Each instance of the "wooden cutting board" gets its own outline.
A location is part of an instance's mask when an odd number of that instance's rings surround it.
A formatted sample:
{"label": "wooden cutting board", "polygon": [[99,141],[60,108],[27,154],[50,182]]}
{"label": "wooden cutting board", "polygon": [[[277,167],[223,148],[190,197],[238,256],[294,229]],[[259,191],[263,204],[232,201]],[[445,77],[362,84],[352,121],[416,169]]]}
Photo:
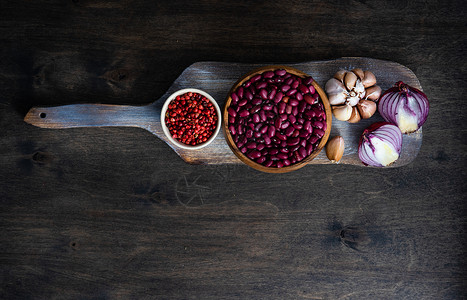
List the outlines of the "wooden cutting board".
{"label": "wooden cutting board", "polygon": [[[233,84],[242,76],[252,70],[265,65],[263,64],[248,64],[221,62],[197,62],[186,68],[161,98],[148,105],[140,106],[107,105],[99,104],[79,104],[51,107],[35,107],[30,110],[25,117],[26,122],[39,127],[56,129],[67,128],[97,126],[123,126],[140,127],[147,130],[166,142],[185,161],[192,164],[239,164],[243,163],[232,153],[226,142],[222,130],[213,142],[204,148],[197,150],[188,150],[182,149],[170,143],[163,132],[160,120],[160,112],[165,100],[175,91],[186,88],[195,88],[203,90],[212,95],[222,109],[228,93]],[[398,81],[402,81],[412,86],[422,90],[419,81],[413,72],[405,66],[394,62],[362,57],[348,57],[333,60],[313,61],[286,65],[300,70],[312,76],[319,85],[324,88],[326,81],[330,78],[340,69],[350,70],[354,68],[373,71],[377,79],[377,83],[384,91],[394,85]],[[345,153],[339,164],[346,164],[364,166],[358,158],[358,144],[359,138],[364,129],[374,122],[383,121],[382,117],[377,113],[372,117],[355,124],[339,121],[333,117],[330,138],[337,135],[343,136],[345,143]],[[422,128],[418,132],[403,136],[403,143],[401,157],[390,167],[399,167],[410,163],[417,155],[422,143]],[[332,164],[327,158],[324,150],[308,164]]]}

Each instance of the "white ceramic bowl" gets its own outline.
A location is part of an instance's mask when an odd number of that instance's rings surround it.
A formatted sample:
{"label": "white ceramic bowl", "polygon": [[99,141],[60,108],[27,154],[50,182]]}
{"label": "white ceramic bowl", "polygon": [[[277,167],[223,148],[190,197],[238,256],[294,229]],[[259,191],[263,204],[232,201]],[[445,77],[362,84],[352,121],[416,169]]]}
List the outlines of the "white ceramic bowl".
{"label": "white ceramic bowl", "polygon": [[[200,149],[208,145],[215,139],[218,134],[221,127],[221,120],[222,118],[221,111],[217,103],[212,96],[205,92],[201,90],[192,88],[186,88],[178,91],[169,96],[165,102],[162,108],[161,115],[161,122],[164,133],[171,143],[181,148],[186,149],[193,150]],[[165,123],[165,117],[168,107],[169,103],[174,100],[178,96],[188,92],[196,93],[206,97],[214,106],[218,117],[216,128],[213,134],[206,142],[193,146],[185,144],[177,140],[172,137],[168,128]]]}

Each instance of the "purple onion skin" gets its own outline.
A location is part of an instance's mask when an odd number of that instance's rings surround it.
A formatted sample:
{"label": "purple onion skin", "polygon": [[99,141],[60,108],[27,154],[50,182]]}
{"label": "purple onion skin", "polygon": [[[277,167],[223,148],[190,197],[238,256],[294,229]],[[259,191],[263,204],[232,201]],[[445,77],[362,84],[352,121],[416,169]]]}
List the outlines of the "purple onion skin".
{"label": "purple onion skin", "polygon": [[[387,122],[378,122],[371,125],[366,129],[364,131],[360,139],[358,151],[359,157],[363,164],[368,166],[381,167],[385,167],[381,163],[376,160],[375,153],[376,150],[372,143],[373,138],[377,137],[391,144],[395,149],[398,155],[400,156],[401,149],[402,145],[402,134],[399,128],[395,125],[391,123]],[[371,150],[370,152],[365,151],[365,145],[368,145]]]}
{"label": "purple onion skin", "polygon": [[[425,122],[428,116],[429,110],[429,104],[427,96],[423,92],[400,81],[397,81],[393,87],[384,92],[379,101],[378,106],[378,111],[385,120],[398,126],[402,133],[409,133],[417,131]],[[403,114],[412,118],[416,118],[416,124],[407,127],[407,122],[402,122],[397,118],[402,118]]]}

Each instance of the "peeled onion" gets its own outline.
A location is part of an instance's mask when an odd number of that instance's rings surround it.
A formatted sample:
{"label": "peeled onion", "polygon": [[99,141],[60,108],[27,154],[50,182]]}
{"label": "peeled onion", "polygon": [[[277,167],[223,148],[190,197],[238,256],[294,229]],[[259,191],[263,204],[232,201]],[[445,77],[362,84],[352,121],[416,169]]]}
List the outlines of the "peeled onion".
{"label": "peeled onion", "polygon": [[364,131],[360,139],[358,151],[360,160],[366,165],[381,167],[387,166],[395,162],[399,158],[402,145],[402,134],[400,130],[396,125],[386,122],[378,122],[371,125],[366,129]]}
{"label": "peeled onion", "polygon": [[395,84],[395,86],[387,90],[381,97],[379,101],[378,110],[382,117],[387,121],[397,125],[402,133],[409,133],[417,131],[424,123],[428,117],[429,105],[427,97],[423,92],[400,81]]}

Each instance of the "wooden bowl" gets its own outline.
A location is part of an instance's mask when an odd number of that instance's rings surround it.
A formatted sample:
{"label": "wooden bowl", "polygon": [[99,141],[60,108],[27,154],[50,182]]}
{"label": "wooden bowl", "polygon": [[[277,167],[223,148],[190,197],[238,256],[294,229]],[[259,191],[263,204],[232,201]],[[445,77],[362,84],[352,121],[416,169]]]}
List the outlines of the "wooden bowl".
{"label": "wooden bowl", "polygon": [[319,95],[325,109],[327,128],[317,148],[308,156],[301,161],[281,168],[271,167],[267,167],[258,163],[257,163],[249,158],[240,151],[236,145],[232,137],[228,128],[228,114],[227,110],[230,105],[232,100],[231,95],[235,90],[245,82],[257,74],[261,74],[267,71],[272,71],[280,69],[284,69],[288,72],[302,78],[311,76],[297,69],[281,65],[269,65],[271,66],[266,66],[256,69],[245,75],[233,85],[228,94],[223,111],[223,122],[222,126],[227,143],[233,152],[242,162],[255,169],[263,172],[274,173],[284,173],[296,170],[301,168],[307,164],[317,156],[326,144],[331,130],[332,120],[332,111],[327,96],[321,87],[314,81],[312,84]]}

